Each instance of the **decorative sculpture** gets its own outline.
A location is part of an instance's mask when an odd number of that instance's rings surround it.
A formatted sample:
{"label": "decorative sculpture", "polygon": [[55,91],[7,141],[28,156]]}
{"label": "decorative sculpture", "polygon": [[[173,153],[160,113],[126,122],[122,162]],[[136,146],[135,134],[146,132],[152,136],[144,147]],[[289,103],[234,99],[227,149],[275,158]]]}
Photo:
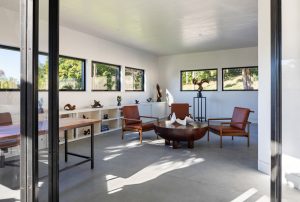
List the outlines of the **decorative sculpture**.
{"label": "decorative sculpture", "polygon": [[152,102],[152,98],[148,98],[147,101],[148,102]]}
{"label": "decorative sculpture", "polygon": [[86,130],[84,130],[84,134],[85,136],[90,134],[90,129]]}
{"label": "decorative sculpture", "polygon": [[139,104],[139,100],[135,100],[135,104]]}
{"label": "decorative sculpture", "polygon": [[161,99],[162,95],[161,90],[159,84],[156,85],[157,93],[157,102],[161,102]]}
{"label": "decorative sculpture", "polygon": [[101,105],[100,101],[94,100],[94,104],[90,106],[93,108],[101,108],[104,106],[102,105]]}
{"label": "decorative sculpture", "polygon": [[209,83],[209,80],[205,79],[201,79],[199,82],[198,79],[194,78],[193,79],[192,81],[194,85],[198,85],[198,90],[197,88],[198,93],[198,97],[202,97],[203,86],[201,86],[205,83]]}
{"label": "decorative sculpture", "polygon": [[43,106],[44,102],[43,98],[42,98],[38,100],[38,113],[44,113],[44,109]]}
{"label": "decorative sculpture", "polygon": [[121,96],[117,96],[117,106],[121,106],[121,100],[122,100]]}
{"label": "decorative sculpture", "polygon": [[71,111],[76,109],[76,105],[66,104],[64,107],[65,110],[70,111]]}

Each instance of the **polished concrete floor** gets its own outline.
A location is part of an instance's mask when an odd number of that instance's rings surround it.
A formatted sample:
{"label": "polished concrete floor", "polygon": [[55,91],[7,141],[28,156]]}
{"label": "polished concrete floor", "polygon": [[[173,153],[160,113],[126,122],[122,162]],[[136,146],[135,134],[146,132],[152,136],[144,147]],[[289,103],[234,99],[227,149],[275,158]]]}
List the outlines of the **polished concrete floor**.
{"label": "polished concrete floor", "polygon": [[[144,142],[140,145],[136,134],[128,134],[122,142],[119,132],[95,137],[95,167],[92,171],[87,163],[61,173],[60,178],[60,201],[79,202],[105,201],[140,202],[166,202],[170,201],[181,202],[198,201],[209,202],[222,201],[226,202],[233,201],[269,201],[269,177],[257,171],[257,126],[253,125],[252,129],[251,146],[247,147],[245,138],[236,138],[232,141],[230,137],[224,139],[224,148],[220,150],[218,136],[212,134],[210,143],[206,142],[206,137],[196,142],[194,149],[187,149],[186,144],[182,144],[182,148],[175,150],[165,145],[162,139],[157,140],[153,132],[144,133]],[[89,155],[89,138],[69,144],[69,150]],[[285,201],[300,201],[300,192],[284,186],[284,192]],[[61,146],[61,167],[75,163],[82,160],[71,156],[68,164],[63,161],[64,146]],[[46,197],[47,183],[41,184],[40,198]],[[41,164],[41,170],[47,164]]]}

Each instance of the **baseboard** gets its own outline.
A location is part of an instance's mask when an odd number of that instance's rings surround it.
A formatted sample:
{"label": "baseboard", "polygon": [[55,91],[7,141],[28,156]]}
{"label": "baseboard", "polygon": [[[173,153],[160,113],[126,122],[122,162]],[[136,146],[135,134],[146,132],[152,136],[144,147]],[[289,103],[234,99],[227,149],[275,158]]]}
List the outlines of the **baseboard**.
{"label": "baseboard", "polygon": [[270,170],[270,164],[263,161],[258,160],[258,170],[263,173],[269,175],[270,175],[271,171]]}

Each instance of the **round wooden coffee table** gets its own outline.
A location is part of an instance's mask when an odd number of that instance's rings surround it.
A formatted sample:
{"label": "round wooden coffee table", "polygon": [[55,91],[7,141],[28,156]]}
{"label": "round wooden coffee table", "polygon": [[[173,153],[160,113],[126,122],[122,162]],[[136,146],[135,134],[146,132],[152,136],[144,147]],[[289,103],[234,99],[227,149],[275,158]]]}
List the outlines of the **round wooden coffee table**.
{"label": "round wooden coffee table", "polygon": [[176,123],[170,124],[166,124],[166,121],[162,121],[157,124],[155,124],[154,129],[156,134],[165,139],[165,143],[166,145],[170,145],[172,140],[172,145],[174,150],[175,149],[179,147],[180,140],[181,141],[187,141],[188,143],[188,148],[193,148],[194,146],[194,141],[202,138],[206,133],[208,129],[208,127],[207,123],[200,123],[194,122],[186,125],[181,125],[175,122]]}

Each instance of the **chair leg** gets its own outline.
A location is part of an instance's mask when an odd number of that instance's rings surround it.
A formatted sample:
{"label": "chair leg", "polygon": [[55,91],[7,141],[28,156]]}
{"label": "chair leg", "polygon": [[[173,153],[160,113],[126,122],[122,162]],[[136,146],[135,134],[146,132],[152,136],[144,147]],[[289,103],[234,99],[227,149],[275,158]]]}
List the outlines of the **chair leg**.
{"label": "chair leg", "polygon": [[224,147],[223,146],[222,139],[222,135],[220,135],[220,148]]}
{"label": "chair leg", "polygon": [[5,157],[4,152],[1,148],[0,153],[0,168],[4,168],[5,166]]}
{"label": "chair leg", "polygon": [[122,130],[122,141],[124,138],[124,130]]}
{"label": "chair leg", "polygon": [[250,146],[250,134],[248,134],[247,139],[248,139],[247,142],[249,148]]}
{"label": "chair leg", "polygon": [[234,140],[234,137],[232,135],[232,140]]}
{"label": "chair leg", "polygon": [[210,132],[208,128],[207,138],[208,142],[210,141],[209,134],[210,136]]}
{"label": "chair leg", "polygon": [[140,145],[141,143],[142,145],[142,130],[139,130]]}

